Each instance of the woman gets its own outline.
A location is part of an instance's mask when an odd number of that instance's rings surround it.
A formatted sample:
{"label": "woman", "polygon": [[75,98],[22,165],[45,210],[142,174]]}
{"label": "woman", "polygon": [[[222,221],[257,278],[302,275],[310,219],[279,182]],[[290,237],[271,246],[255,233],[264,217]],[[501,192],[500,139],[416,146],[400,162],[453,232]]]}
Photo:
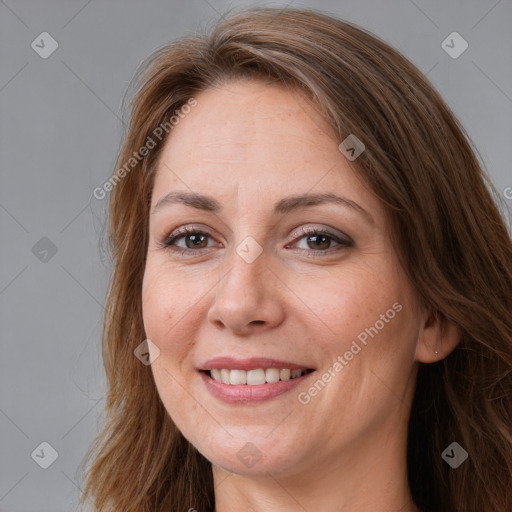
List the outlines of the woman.
{"label": "woman", "polygon": [[147,60],[137,78],[130,123],[111,183],[110,238],[115,263],[104,329],[104,357],[108,386],[105,427],[88,456],[92,459],[82,500],[94,501],[94,510],[228,512],[232,510],[424,511],[512,511],[512,242],[463,128],[425,77],[397,51],[355,25],[309,10],[260,8],[242,12],[221,21],[210,34],[185,38],[161,48]]}

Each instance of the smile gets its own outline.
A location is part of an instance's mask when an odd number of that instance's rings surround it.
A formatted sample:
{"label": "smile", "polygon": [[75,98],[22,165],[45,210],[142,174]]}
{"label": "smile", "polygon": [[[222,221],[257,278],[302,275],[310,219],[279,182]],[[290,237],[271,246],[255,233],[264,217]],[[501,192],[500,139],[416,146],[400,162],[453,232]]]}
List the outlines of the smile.
{"label": "smile", "polygon": [[240,358],[235,358],[231,356],[221,356],[204,362],[196,368],[206,388],[212,396],[226,403],[234,404],[258,402],[274,398],[289,391],[315,374],[315,369],[306,364],[262,357]]}
{"label": "smile", "polygon": [[282,381],[287,381],[298,378],[314,370],[303,369],[273,368],[247,370],[237,369],[226,369],[212,369],[207,372],[210,377],[216,381],[224,384],[233,385],[257,385],[270,384]]}

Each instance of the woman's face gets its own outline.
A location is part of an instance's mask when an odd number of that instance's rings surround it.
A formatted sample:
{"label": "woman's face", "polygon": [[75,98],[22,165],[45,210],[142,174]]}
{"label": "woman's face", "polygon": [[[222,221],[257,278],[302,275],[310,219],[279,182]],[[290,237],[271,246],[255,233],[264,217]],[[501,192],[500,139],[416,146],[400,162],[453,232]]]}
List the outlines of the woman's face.
{"label": "woman's face", "polygon": [[[355,464],[365,449],[377,456],[382,446],[403,446],[416,373],[415,354],[421,320],[415,295],[398,263],[390,238],[385,212],[379,200],[362,185],[324,120],[303,96],[282,87],[239,81],[197,95],[197,105],[174,127],[164,147],[155,178],[151,207],[149,244],[143,287],[143,312],[146,335],[161,351],[151,366],[163,405],[186,438],[215,465],[239,474],[263,475],[267,473],[297,475],[314,471],[318,478],[346,456]],[[288,381],[292,368],[315,370]]]}

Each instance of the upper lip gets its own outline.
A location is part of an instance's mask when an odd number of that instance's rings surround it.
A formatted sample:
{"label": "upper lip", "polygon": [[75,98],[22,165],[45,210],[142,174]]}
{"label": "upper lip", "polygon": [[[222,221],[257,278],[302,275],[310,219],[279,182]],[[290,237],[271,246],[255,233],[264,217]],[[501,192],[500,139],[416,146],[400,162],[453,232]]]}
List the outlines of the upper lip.
{"label": "upper lip", "polygon": [[206,371],[213,369],[231,369],[250,370],[263,368],[296,369],[306,370],[314,368],[307,365],[302,365],[293,363],[286,361],[260,357],[255,357],[242,359],[238,359],[231,357],[218,357],[207,360],[198,367],[198,370]]}

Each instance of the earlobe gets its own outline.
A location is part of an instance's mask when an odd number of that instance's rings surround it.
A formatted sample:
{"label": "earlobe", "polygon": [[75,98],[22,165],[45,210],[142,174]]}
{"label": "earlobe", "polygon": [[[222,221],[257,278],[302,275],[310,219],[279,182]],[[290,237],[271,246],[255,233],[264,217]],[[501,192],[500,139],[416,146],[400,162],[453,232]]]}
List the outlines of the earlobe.
{"label": "earlobe", "polygon": [[418,337],[416,349],[415,360],[419,362],[427,363],[431,363],[439,361],[447,357],[455,348],[460,340],[460,330],[456,325],[449,321],[437,311],[430,310],[425,313]]}

